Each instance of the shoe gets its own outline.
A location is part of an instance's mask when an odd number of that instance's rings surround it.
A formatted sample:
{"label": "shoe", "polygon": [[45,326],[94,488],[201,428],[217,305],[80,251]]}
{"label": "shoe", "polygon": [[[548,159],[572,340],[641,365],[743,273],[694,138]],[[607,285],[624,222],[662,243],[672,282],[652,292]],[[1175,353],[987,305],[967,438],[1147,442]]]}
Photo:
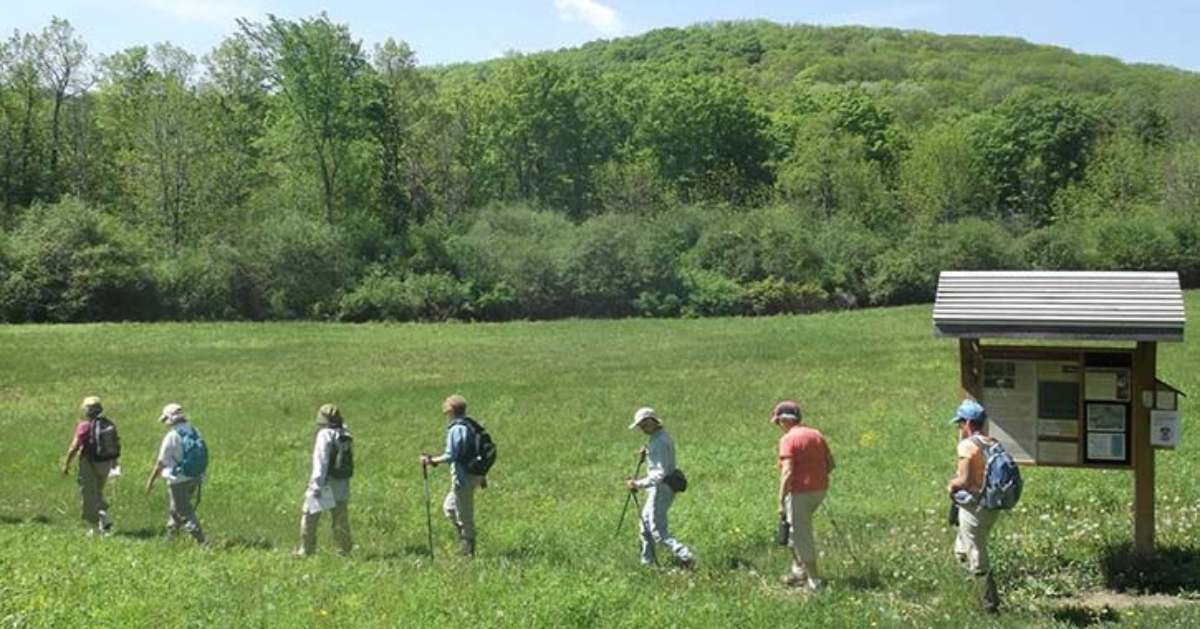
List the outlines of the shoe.
{"label": "shoe", "polygon": [[681,559],[679,563],[680,567],[685,570],[690,571],[694,571],[696,564],[696,558],[693,556],[685,559]]}
{"label": "shoe", "polygon": [[296,548],[291,554],[292,557],[297,558],[306,558],[311,556],[309,553],[305,552],[303,548]]}
{"label": "shoe", "polygon": [[782,584],[788,587],[796,587],[807,586],[807,579],[801,576],[789,573],[781,576],[780,580]]}
{"label": "shoe", "polygon": [[806,580],[806,584],[809,590],[816,592],[821,590],[825,586],[822,580],[810,577]]}
{"label": "shoe", "polygon": [[475,542],[472,540],[462,540],[459,549],[459,555],[465,557],[473,557],[475,553]]}

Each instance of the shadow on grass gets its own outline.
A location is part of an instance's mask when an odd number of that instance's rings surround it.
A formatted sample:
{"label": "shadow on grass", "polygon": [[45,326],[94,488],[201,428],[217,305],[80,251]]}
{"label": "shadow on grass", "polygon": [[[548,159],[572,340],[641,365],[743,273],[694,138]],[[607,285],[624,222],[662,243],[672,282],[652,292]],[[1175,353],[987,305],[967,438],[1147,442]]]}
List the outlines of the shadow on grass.
{"label": "shadow on grass", "polygon": [[1175,595],[1182,592],[1200,590],[1200,548],[1175,546],[1158,548],[1151,557],[1143,557],[1134,552],[1130,543],[1107,546],[1101,554],[1100,562],[1106,585],[1110,589],[1118,591],[1134,590],[1146,593]]}
{"label": "shadow on grass", "polygon": [[391,561],[418,557],[429,558],[429,550],[428,546],[414,545],[409,545],[397,550],[382,552],[376,552],[364,555],[362,560],[369,561]]}
{"label": "shadow on grass", "polygon": [[274,550],[275,546],[273,542],[263,537],[235,537],[224,540],[220,545],[223,550]]}
{"label": "shadow on grass", "polygon": [[24,519],[19,517],[3,514],[5,515],[0,515],[0,525],[17,525],[25,523],[44,524],[48,524],[53,521],[47,516],[39,514]]}
{"label": "shadow on grass", "polygon": [[144,528],[126,530],[122,529],[118,529],[113,533],[115,536],[140,540],[144,540],[153,539],[160,536],[160,532],[156,529],[148,527],[142,527]]}
{"label": "shadow on grass", "polygon": [[1097,609],[1084,606],[1068,605],[1054,610],[1051,615],[1058,622],[1078,627],[1086,627],[1103,623],[1114,623],[1119,621],[1119,614],[1114,610],[1108,607]]}

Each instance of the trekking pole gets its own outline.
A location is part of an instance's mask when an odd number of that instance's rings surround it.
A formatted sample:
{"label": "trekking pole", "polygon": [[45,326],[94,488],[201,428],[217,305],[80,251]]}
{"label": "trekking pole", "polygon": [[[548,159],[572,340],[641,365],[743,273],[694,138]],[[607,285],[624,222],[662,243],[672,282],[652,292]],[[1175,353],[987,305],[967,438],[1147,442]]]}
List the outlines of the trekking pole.
{"label": "trekking pole", "polygon": [[431,561],[434,555],[432,532],[431,502],[429,486],[428,469],[426,464],[422,463],[422,471],[425,503],[425,507],[427,518],[427,528],[429,552]]}
{"label": "trekking pole", "polygon": [[[631,500],[637,503],[636,491],[630,490],[627,495],[616,530],[614,537],[619,537],[624,518],[628,509],[629,504]],[[632,478],[636,478],[640,472],[641,466],[645,458],[645,452],[640,452],[635,470]]]}

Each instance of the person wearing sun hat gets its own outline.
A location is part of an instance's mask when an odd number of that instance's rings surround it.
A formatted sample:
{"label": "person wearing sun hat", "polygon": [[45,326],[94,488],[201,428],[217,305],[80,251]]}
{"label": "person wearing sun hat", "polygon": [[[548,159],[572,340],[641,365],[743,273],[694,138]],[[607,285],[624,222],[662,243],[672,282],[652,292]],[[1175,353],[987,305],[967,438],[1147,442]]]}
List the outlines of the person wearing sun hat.
{"label": "person wearing sun hat", "polygon": [[694,552],[669,534],[668,528],[668,512],[673,502],[676,491],[672,487],[679,487],[677,479],[682,477],[677,469],[674,443],[653,408],[643,407],[636,411],[629,429],[639,429],[649,437],[648,444],[640,450],[647,460],[647,475],[639,479],[627,479],[625,483],[629,491],[645,490],[647,496],[640,515],[639,533],[641,538],[641,561],[643,565],[655,564],[655,546],[660,543],[669,550],[684,568],[691,569],[695,564]]}
{"label": "person wearing sun hat", "polygon": [[301,547],[294,553],[298,556],[307,556],[316,553],[316,529],[322,511],[330,511],[335,541],[341,554],[348,555],[353,547],[348,511],[348,503],[350,499],[350,480],[353,473],[352,441],[339,408],[333,404],[323,404],[317,412],[317,427],[313,451],[311,472],[302,509],[301,528]]}
{"label": "person wearing sun hat", "polygon": [[207,448],[197,429],[189,422],[182,406],[176,403],[169,403],[163,409],[158,421],[168,425],[168,429],[161,442],[157,459],[145,486],[147,494],[151,491],[155,481],[160,475],[167,479],[169,494],[169,514],[166,527],[168,538],[172,538],[181,526],[200,544],[205,544],[206,540],[195,510],[204,477],[203,469],[207,464]]}
{"label": "person wearing sun hat", "polygon": [[829,475],[835,466],[833,457],[823,436],[819,431],[801,423],[802,413],[796,401],[786,400],[775,405],[770,418],[784,433],[778,444],[778,458],[780,470],[778,505],[781,518],[785,518],[790,528],[788,537],[793,556],[791,572],[782,579],[790,586],[803,586],[815,591],[821,587],[817,564],[817,553],[812,524],[813,515],[823,500],[828,489]]}
{"label": "person wearing sun hat", "polygon": [[973,576],[980,591],[984,610],[991,613],[997,612],[1000,604],[997,587],[990,569],[987,547],[990,533],[1000,511],[984,508],[979,498],[984,486],[985,464],[984,448],[994,444],[995,440],[987,436],[984,429],[987,419],[986,409],[973,398],[962,401],[949,423],[957,427],[959,440],[957,447],[956,474],[948,483],[947,490],[957,509],[958,528],[954,546],[954,552],[960,564]]}
{"label": "person wearing sun hat", "polygon": [[73,459],[79,456],[77,478],[80,491],[82,519],[90,525],[88,535],[108,535],[112,529],[112,522],[108,512],[109,506],[104,497],[105,484],[114,469],[119,469],[119,442],[116,438],[116,426],[106,417],[99,397],[89,396],[82,401],[80,411],[83,416],[78,421],[62,467],[63,476],[67,475]]}

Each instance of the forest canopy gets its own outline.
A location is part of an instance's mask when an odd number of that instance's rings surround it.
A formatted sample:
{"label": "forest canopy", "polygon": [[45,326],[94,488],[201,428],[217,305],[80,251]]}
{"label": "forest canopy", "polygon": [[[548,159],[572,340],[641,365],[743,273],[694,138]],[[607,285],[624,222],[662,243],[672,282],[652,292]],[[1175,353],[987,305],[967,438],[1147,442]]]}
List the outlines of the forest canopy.
{"label": "forest canopy", "polygon": [[186,319],[500,320],[517,318],[752,315],[929,301],[941,269],[1032,269],[1179,270],[1186,286],[1200,285],[1200,75],[1168,67],[1131,64],[1009,38],[940,35],[891,29],[742,22],[704,24],[479,63],[424,68],[406,43],[391,39],[367,49],[345,26],[323,14],[298,20],[243,21],[214,49],[199,57],[165,41],[96,56],[65,19],[0,42],[0,322]]}

